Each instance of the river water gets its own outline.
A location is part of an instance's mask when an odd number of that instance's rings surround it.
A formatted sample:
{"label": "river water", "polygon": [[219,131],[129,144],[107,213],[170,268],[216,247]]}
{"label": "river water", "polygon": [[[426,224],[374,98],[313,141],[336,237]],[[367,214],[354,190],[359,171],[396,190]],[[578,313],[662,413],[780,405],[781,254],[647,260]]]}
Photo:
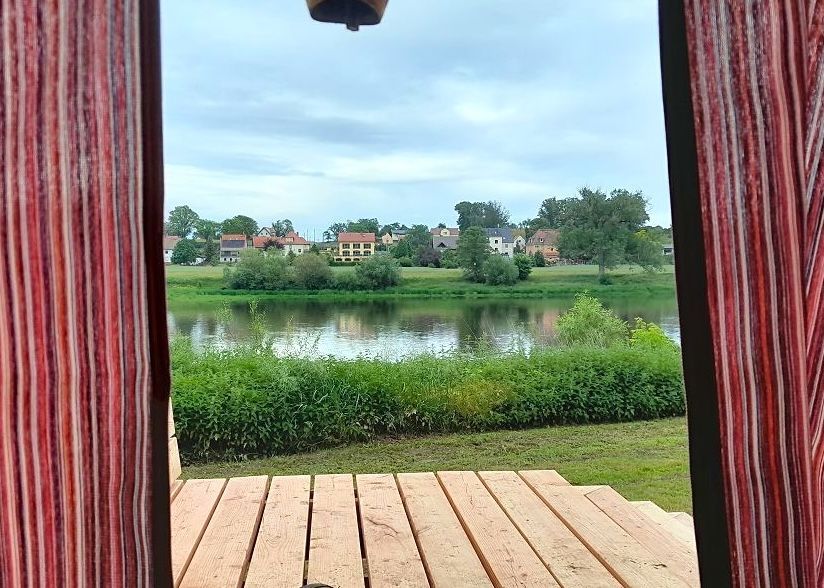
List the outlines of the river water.
{"label": "river water", "polygon": [[[425,353],[441,354],[453,351],[469,352],[478,350],[511,351],[530,348],[534,345],[552,345],[555,340],[555,327],[558,317],[572,305],[572,299],[452,299],[344,301],[304,299],[259,301],[258,310],[267,335],[277,352],[282,355],[353,357],[374,356],[390,359]],[[249,304],[240,302],[232,303],[222,313],[220,305],[171,302],[168,314],[169,332],[189,335],[196,346],[214,344],[223,347],[249,340],[252,335]],[[637,317],[659,324],[672,339],[680,341],[677,305],[673,297],[639,299],[625,298],[602,301],[624,320],[633,321]]]}

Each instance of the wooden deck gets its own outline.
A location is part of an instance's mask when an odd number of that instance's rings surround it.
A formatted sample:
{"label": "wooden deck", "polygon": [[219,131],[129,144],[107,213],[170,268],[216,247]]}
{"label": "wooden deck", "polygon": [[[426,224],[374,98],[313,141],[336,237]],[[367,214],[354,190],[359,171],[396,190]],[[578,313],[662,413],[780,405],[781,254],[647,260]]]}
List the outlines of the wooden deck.
{"label": "wooden deck", "polygon": [[553,470],[518,472],[455,472],[355,475],[340,474],[307,476],[200,479],[174,483],[172,490],[172,557],[176,586],[203,588],[232,586],[297,588],[308,582],[323,582],[339,588],[504,587],[698,586],[699,582],[691,517],[684,513],[667,513],[652,502],[629,502],[608,486],[573,487]]}

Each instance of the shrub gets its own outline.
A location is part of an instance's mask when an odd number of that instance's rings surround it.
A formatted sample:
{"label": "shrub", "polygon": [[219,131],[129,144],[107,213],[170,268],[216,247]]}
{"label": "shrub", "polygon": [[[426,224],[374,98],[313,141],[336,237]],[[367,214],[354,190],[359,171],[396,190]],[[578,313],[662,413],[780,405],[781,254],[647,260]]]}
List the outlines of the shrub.
{"label": "shrub", "polygon": [[440,267],[441,261],[441,253],[430,245],[419,249],[417,253],[417,261],[419,266],[424,267]]}
{"label": "shrub", "polygon": [[309,450],[322,446],[371,439],[381,435],[413,434],[648,419],[685,414],[679,354],[668,350],[624,346],[607,349],[587,348],[560,348],[536,350],[529,355],[420,357],[395,361],[362,358],[358,360],[277,358],[269,349],[248,346],[226,351],[213,348],[195,352],[187,338],[175,338],[172,343],[173,400],[178,437],[184,460],[240,458]]}
{"label": "shrub", "polygon": [[182,239],[176,244],[171,257],[171,263],[176,264],[191,264],[195,262],[199,254],[198,246],[192,239]]}
{"label": "shrub", "polygon": [[413,267],[414,264],[412,259],[409,257],[402,257],[398,259],[398,262],[400,267]]}
{"label": "shrub", "polygon": [[471,227],[462,232],[458,240],[457,251],[457,259],[460,267],[463,268],[465,278],[471,281],[478,282],[485,282],[484,263],[490,258],[489,243],[485,230],[479,227]]}
{"label": "shrub", "polygon": [[526,280],[530,274],[534,265],[534,261],[532,257],[523,253],[519,253],[513,256],[514,263],[518,271],[518,280]]}
{"label": "shrub", "polygon": [[636,318],[635,325],[630,332],[629,345],[635,348],[658,349],[665,349],[680,352],[680,349],[676,343],[668,337],[660,327],[653,323],[648,323],[640,318]]}
{"label": "shrub", "polygon": [[329,288],[333,281],[332,271],[326,258],[314,253],[307,253],[296,257],[293,261],[295,283],[302,288],[310,290],[316,290]]}
{"label": "shrub", "polygon": [[230,288],[254,290],[280,290],[288,288],[291,284],[291,269],[287,259],[277,254],[270,254],[266,255],[254,250],[248,250],[242,252],[238,261],[232,269],[225,272],[227,284]]}
{"label": "shrub", "polygon": [[629,334],[626,323],[618,318],[614,313],[603,306],[600,301],[586,294],[578,294],[575,299],[574,305],[570,310],[559,317],[556,327],[556,333],[560,342],[568,346],[581,345],[585,346],[602,347],[627,343]]}
{"label": "shrub", "polygon": [[512,285],[517,282],[519,273],[518,269],[512,261],[500,255],[493,255],[488,258],[483,267],[483,274],[486,283],[490,285]]}
{"label": "shrub", "polygon": [[536,251],[534,255],[534,267],[546,267],[546,260],[544,254],[540,251]]}
{"label": "shrub", "polygon": [[358,277],[367,288],[372,289],[382,289],[399,284],[400,280],[400,266],[397,260],[388,254],[379,253],[362,260],[355,270]]}
{"label": "shrub", "polygon": [[458,263],[457,254],[455,250],[449,250],[449,249],[442,252],[441,257],[441,268],[455,269],[459,267]]}

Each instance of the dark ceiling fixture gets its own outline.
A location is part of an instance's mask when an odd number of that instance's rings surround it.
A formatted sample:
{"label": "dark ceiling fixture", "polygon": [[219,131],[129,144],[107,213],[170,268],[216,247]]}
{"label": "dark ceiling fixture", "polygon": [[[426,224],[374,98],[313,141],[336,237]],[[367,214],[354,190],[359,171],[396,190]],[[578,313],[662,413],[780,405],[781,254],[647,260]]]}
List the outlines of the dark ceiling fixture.
{"label": "dark ceiling fixture", "polygon": [[345,24],[349,31],[358,31],[361,25],[375,25],[380,23],[389,0],[306,0],[311,16],[315,21]]}

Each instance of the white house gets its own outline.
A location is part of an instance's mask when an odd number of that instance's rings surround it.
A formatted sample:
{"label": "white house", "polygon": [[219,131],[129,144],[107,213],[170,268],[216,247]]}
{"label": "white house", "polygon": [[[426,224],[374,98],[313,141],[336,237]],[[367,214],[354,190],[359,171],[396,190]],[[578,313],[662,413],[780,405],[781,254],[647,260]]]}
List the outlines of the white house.
{"label": "white house", "polygon": [[490,251],[503,256],[512,257],[515,253],[516,248],[523,251],[525,245],[525,240],[523,236],[513,234],[515,229],[507,228],[487,228],[486,231],[489,242]]}
{"label": "white house", "polygon": [[298,255],[308,252],[312,244],[295,232],[289,232],[285,237],[274,237],[261,235],[253,237],[253,245],[255,249],[262,251],[273,250],[272,242],[276,243],[275,249],[285,256],[291,253]]}
{"label": "white house", "polygon": [[181,237],[175,236],[164,236],[163,241],[163,245],[164,261],[167,265],[172,263],[172,256],[175,248],[177,244],[181,239]]}

